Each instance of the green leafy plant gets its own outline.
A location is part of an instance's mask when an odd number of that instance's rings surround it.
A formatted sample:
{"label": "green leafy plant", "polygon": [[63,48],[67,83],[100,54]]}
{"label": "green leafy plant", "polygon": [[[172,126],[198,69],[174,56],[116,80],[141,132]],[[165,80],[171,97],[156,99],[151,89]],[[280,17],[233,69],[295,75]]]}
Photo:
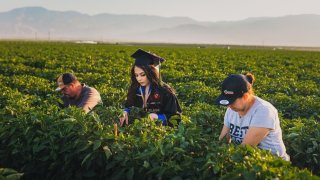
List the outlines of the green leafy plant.
{"label": "green leafy plant", "polygon": [[[54,42],[1,41],[0,49],[0,166],[16,169],[0,169],[0,178],[12,175],[17,178],[32,179],[131,179],[319,179],[319,151],[320,67],[320,52],[273,50],[268,48],[256,49],[238,47],[229,50],[216,46],[198,49],[190,45],[155,46],[139,45],[128,46],[124,45],[99,44],[94,45]],[[257,80],[254,86],[256,95],[270,101],[279,110],[284,140],[288,153],[291,157],[291,163],[282,160],[269,152],[250,147],[227,145],[217,141],[222,126],[225,109],[214,105],[214,100],[220,93],[220,83],[228,74],[247,72],[252,72]],[[122,112],[130,80],[130,71],[132,63],[131,54],[139,47],[161,55],[168,60],[162,64],[162,79],[176,89],[178,98],[183,110],[180,123],[170,127],[162,126],[160,121],[151,121],[141,108],[132,108],[130,115],[131,125],[118,127],[119,117]],[[58,104],[60,94],[54,91],[56,87],[55,77],[65,72],[75,72],[80,81],[96,88],[101,94],[103,105],[95,107],[88,115],[78,108],[59,109]],[[172,117],[172,122],[180,120],[180,117]]]}

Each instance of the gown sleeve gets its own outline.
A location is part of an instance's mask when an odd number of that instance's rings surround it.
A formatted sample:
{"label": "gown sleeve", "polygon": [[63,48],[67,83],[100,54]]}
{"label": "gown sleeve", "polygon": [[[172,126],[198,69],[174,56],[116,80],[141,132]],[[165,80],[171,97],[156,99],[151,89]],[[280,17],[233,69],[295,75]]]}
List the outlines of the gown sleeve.
{"label": "gown sleeve", "polygon": [[129,101],[129,96],[130,96],[128,92],[127,98],[124,105],[125,106],[124,111],[128,112],[129,113],[130,113],[131,107],[142,107],[142,99],[138,96],[138,92],[135,93],[131,95],[132,99],[130,100]]}
{"label": "gown sleeve", "polygon": [[[163,88],[162,91],[163,91],[162,94],[161,102],[160,115],[162,112],[166,118],[166,120],[169,120],[170,123],[170,118],[175,115],[179,115],[180,116],[182,111],[181,110],[180,105],[179,105],[177,97],[169,90],[165,88]],[[160,116],[161,118],[161,115]]]}

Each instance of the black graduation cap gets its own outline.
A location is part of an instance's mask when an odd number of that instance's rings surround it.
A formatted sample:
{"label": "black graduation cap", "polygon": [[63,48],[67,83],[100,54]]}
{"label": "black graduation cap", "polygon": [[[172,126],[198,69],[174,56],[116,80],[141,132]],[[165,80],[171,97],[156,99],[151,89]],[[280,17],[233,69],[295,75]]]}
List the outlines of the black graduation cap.
{"label": "black graduation cap", "polygon": [[138,65],[152,65],[157,66],[164,61],[166,60],[161,57],[149,52],[147,52],[141,49],[138,49],[136,52],[131,55],[135,60],[135,64]]}

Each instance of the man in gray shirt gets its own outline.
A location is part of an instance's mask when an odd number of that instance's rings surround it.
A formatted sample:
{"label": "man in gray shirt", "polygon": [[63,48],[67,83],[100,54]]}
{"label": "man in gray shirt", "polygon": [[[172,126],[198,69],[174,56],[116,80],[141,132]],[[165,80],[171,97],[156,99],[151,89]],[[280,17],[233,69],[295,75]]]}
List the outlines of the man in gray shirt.
{"label": "man in gray shirt", "polygon": [[102,103],[101,99],[100,94],[96,89],[80,83],[74,75],[70,73],[64,73],[58,77],[57,82],[58,87],[55,91],[59,91],[63,94],[61,98],[63,102],[62,106],[60,107],[65,108],[71,106],[75,106],[81,108],[87,113],[91,111],[96,105]]}

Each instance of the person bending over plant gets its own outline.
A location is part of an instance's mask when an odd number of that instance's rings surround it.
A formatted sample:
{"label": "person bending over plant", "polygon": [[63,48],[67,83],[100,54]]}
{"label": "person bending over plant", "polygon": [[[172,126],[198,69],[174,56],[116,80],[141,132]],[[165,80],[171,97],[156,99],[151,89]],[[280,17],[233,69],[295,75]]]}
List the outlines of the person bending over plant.
{"label": "person bending over plant", "polygon": [[[132,108],[135,107],[142,108],[144,112],[148,113],[148,117],[152,120],[158,120],[162,121],[162,124],[172,126],[178,122],[175,121],[174,123],[172,119],[176,119],[180,121],[181,108],[180,107],[174,90],[166,84],[161,81],[160,71],[159,71],[161,62],[165,61],[164,59],[154,54],[152,54],[141,49],[138,49],[132,56],[135,60],[131,70],[131,84],[128,91],[127,98],[125,104],[125,108],[123,114],[120,118],[120,126],[122,126],[129,123],[129,114]],[[172,118],[177,117],[179,118]]]}
{"label": "person bending over plant", "polygon": [[253,89],[252,87],[255,80],[254,76],[248,72],[246,75],[236,74],[229,75],[222,83],[221,88],[221,95],[216,100],[215,104],[226,106],[228,107],[224,117],[224,124],[218,140],[222,140],[225,136],[230,144],[231,140],[236,144],[246,144],[267,150],[271,150],[272,153],[277,155],[288,161],[291,159],[287,153],[282,137],[282,132],[278,115],[277,109],[270,103],[254,95]]}
{"label": "person bending over plant", "polygon": [[80,83],[76,76],[70,73],[64,73],[57,78],[57,82],[58,88],[55,90],[61,92],[62,94],[61,98],[63,102],[60,106],[61,108],[65,108],[71,106],[75,106],[81,108],[87,113],[93,109],[97,104],[101,104],[102,103],[101,99],[100,94],[96,89]]}

